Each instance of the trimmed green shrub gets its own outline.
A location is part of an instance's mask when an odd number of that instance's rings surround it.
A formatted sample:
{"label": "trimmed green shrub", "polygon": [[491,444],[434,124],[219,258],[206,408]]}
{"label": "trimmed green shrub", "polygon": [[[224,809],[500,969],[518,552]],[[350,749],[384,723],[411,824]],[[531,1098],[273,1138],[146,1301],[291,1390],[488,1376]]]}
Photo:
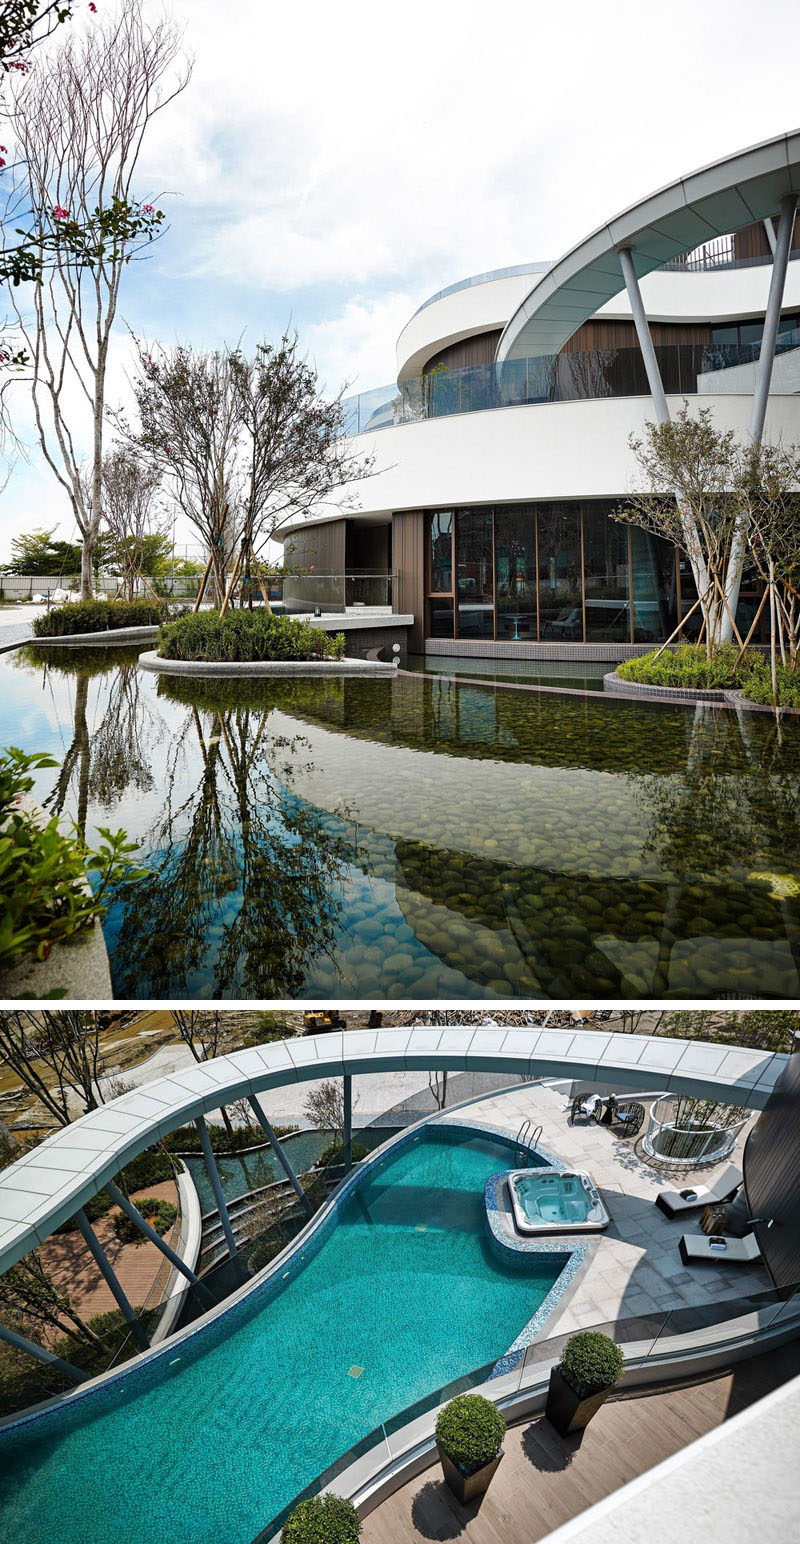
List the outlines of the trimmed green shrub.
{"label": "trimmed green shrub", "polygon": [[582,1398],[613,1388],[619,1380],[624,1364],[622,1353],[619,1347],[611,1338],[600,1332],[588,1331],[575,1333],[569,1340],[562,1353],[559,1365],[560,1372],[567,1383]]}
{"label": "trimmed green shrub", "polygon": [[327,1493],[300,1502],[292,1511],[281,1532],[281,1544],[356,1544],[360,1537],[362,1524],[353,1502],[346,1498]]}
{"label": "trimmed green shrub", "polygon": [[34,635],[38,637],[54,637],[74,634],[116,630],[140,626],[156,626],[163,621],[167,613],[166,607],[150,600],[124,601],[93,600],[70,603],[54,609],[36,618],[33,624]]}
{"label": "trimmed green shrub", "polygon": [[[267,1145],[267,1137],[260,1127],[235,1127],[231,1135],[224,1127],[210,1124],[208,1128],[213,1152],[220,1154],[234,1154],[246,1149]],[[177,1153],[203,1153],[198,1130],[194,1125],[175,1129],[162,1139],[163,1144],[169,1151]],[[273,1129],[278,1138],[297,1131],[298,1126],[287,1126],[273,1125]]]}
{"label": "trimmed green shrub", "polygon": [[261,611],[230,611],[222,618],[216,610],[178,618],[162,625],[158,635],[158,652],[161,658],[189,661],[221,662],[300,661],[323,659],[341,659],[344,655],[344,637],[341,633],[333,637],[300,618],[275,615]]}
{"label": "trimmed green shrub", "polygon": [[[741,689],[744,697],[753,702],[764,705],[773,705],[772,685],[769,660],[763,656],[752,662],[753,666],[750,674],[743,680]],[[777,682],[777,706],[800,708],[800,670],[793,672],[778,663],[776,672]]]}
{"label": "trimmed green shrub", "polygon": [[753,665],[753,656],[747,656],[738,664],[739,648],[732,644],[725,644],[716,649],[709,660],[703,648],[696,645],[686,644],[666,651],[656,657],[655,653],[632,658],[617,664],[616,673],[620,678],[647,685],[702,689],[727,689],[737,687],[747,676]]}
{"label": "trimmed green shrub", "polygon": [[454,1463],[467,1470],[480,1468],[492,1461],[500,1452],[506,1429],[504,1417],[492,1402],[479,1394],[464,1394],[456,1397],[440,1411],[436,1424],[436,1440],[442,1450]]}
{"label": "trimmed green shrub", "polygon": [[[171,1202],[160,1198],[148,1197],[136,1203],[137,1210],[161,1236],[169,1231],[177,1216],[177,1206]],[[114,1219],[114,1233],[121,1242],[140,1244],[146,1240],[137,1223],[121,1210]]]}
{"label": "trimmed green shrub", "polygon": [[[333,1142],[325,1149],[316,1161],[316,1167],[324,1167],[343,1163],[343,1146],[337,1142]],[[363,1144],[356,1141],[352,1143],[351,1150],[352,1161],[359,1162],[366,1158],[369,1154],[369,1149]]]}

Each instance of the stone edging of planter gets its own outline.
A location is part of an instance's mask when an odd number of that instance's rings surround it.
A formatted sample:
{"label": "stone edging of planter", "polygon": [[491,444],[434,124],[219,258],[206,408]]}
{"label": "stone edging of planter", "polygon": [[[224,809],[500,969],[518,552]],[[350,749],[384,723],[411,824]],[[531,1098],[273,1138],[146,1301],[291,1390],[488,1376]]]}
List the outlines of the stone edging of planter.
{"label": "stone edging of planter", "polygon": [[385,662],[356,658],[344,658],[340,660],[279,661],[222,661],[216,662],[163,659],[154,650],[140,654],[138,664],[141,669],[167,675],[213,677],[335,676],[355,674],[373,676],[391,676],[395,674],[395,666]]}
{"label": "stone edging of planter", "polygon": [[628,681],[618,676],[615,669],[603,676],[604,695],[638,696],[655,701],[667,701],[693,703],[706,703],[729,709],[785,715],[800,715],[800,709],[789,707],[774,707],[770,705],[755,703],[746,698],[741,691],[729,689],[680,688]]}
{"label": "stone edging of planter", "polygon": [[152,641],[157,637],[158,625],[152,625],[115,629],[108,629],[101,631],[52,637],[39,637],[35,635],[25,642],[44,647],[59,646],[77,647],[85,645],[90,646],[111,646],[121,644]]}

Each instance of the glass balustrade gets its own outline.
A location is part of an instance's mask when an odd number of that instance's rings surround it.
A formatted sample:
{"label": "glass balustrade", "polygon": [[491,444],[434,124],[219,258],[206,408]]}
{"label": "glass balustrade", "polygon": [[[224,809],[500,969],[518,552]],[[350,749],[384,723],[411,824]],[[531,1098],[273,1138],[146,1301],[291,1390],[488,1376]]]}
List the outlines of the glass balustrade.
{"label": "glass balustrade", "polygon": [[[429,374],[347,398],[343,403],[343,432],[352,435],[437,418],[513,406],[618,397],[650,395],[643,360],[638,346],[562,352],[558,354],[496,362],[459,369],[434,369]],[[761,340],[733,343],[707,342],[657,346],[655,350],[666,392],[675,395],[694,395],[709,388],[708,376],[758,362]],[[800,329],[781,331],[775,348],[778,355],[800,347]]]}

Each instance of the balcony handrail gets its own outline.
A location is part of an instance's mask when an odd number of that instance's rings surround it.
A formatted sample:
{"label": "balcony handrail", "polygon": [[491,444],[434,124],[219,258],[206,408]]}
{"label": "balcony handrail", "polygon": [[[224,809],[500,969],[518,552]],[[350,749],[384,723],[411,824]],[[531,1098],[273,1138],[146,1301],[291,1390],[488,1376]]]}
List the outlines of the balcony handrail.
{"label": "balcony handrail", "polygon": [[[573,351],[431,372],[386,388],[386,400],[375,404],[376,390],[345,399],[346,415],[342,433],[355,435],[437,418],[507,407],[580,400],[597,400],[650,394],[640,350],[637,344]],[[654,346],[668,392],[682,396],[698,394],[698,377],[759,362],[761,342],[719,343],[710,340]],[[800,348],[800,328],[779,332],[775,350],[778,355]]]}

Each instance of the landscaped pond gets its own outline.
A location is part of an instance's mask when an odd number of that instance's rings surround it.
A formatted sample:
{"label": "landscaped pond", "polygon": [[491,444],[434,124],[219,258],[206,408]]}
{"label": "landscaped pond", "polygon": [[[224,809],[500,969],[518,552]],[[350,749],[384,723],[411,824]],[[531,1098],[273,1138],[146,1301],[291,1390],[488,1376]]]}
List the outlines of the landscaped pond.
{"label": "landscaped pond", "polygon": [[149,872],[130,899],[116,902],[105,924],[115,990],[123,998],[215,997],[414,998],[799,996],[800,988],[800,721],[758,714],[529,691],[422,675],[248,682],[161,678],[138,671],[134,651],[50,649],[0,658],[0,744],[53,752],[63,766],[38,775],[37,797],[87,827],[120,825],[140,841]]}

